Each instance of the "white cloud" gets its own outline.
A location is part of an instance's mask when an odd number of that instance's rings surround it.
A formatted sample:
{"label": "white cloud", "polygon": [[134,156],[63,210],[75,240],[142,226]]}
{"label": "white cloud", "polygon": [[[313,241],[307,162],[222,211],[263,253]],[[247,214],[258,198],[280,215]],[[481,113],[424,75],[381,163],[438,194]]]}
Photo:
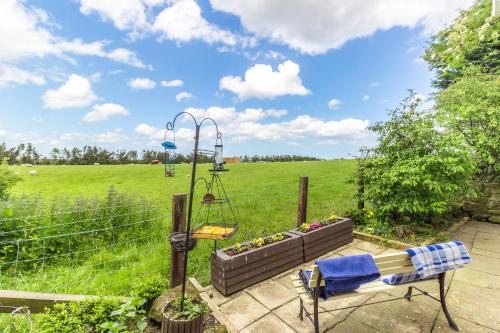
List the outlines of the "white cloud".
{"label": "white cloud", "polygon": [[288,95],[307,95],[311,92],[301,84],[302,82],[299,76],[300,66],[292,61],[287,60],[278,66],[277,72],[271,66],[263,64],[257,64],[250,68],[246,71],[243,79],[239,76],[226,76],[220,79],[219,86],[221,90],[225,89],[237,94],[241,100],[252,97],[263,99],[271,99],[279,96]]}
{"label": "white cloud", "polygon": [[129,81],[128,84],[131,88],[139,90],[143,90],[152,89],[156,86],[156,82],[155,82],[148,78],[134,78]]}
{"label": "white cloud", "polygon": [[456,16],[459,8],[466,8],[472,4],[474,0],[426,0],[412,1],[390,0],[375,0],[368,2],[361,0],[318,0],[314,1],[292,0],[276,0],[272,1],[262,0],[209,0],[214,9],[237,15],[240,19],[243,27],[260,38],[266,38],[279,43],[285,44],[303,53],[312,54],[321,54],[330,49],[339,48],[348,41],[357,38],[369,36],[377,31],[390,29],[394,27],[403,27],[410,28],[421,27],[425,33],[431,33],[437,31]]}
{"label": "white cloud", "polygon": [[205,20],[201,14],[201,9],[195,0],[177,0],[169,7],[162,10],[156,18],[153,25],[154,30],[161,33],[163,39],[173,40],[179,42],[187,42],[196,39],[209,43],[221,43],[233,46],[238,43],[238,37],[229,31],[221,29]]}
{"label": "white cloud", "polygon": [[0,137],[6,136],[7,132],[6,130],[0,129]]}
{"label": "white cloud", "polygon": [[160,84],[163,87],[179,87],[183,86],[184,82],[182,80],[176,79],[175,80],[167,81],[161,81]]}
{"label": "white cloud", "polygon": [[366,101],[370,99],[370,96],[368,95],[363,95],[362,98],[362,100]]}
{"label": "white cloud", "polygon": [[122,133],[120,129],[116,129],[118,130],[110,131],[93,135],[92,140],[98,143],[107,144],[114,144],[119,143],[124,141],[129,138],[128,137]]}
{"label": "white cloud", "polygon": [[175,98],[177,102],[179,102],[193,98],[193,95],[191,93],[187,92],[181,92],[177,94]]}
{"label": "white cloud", "polygon": [[285,59],[285,56],[281,53],[277,51],[271,50],[264,54],[264,57],[268,59],[275,59],[273,60],[281,59]]}
{"label": "white cloud", "polygon": [[382,83],[378,81],[374,81],[373,83],[372,81],[369,85],[369,87],[373,87],[380,86]]}
{"label": "white cloud", "polygon": [[73,73],[64,84],[58,88],[46,91],[42,97],[44,104],[44,108],[60,109],[67,108],[79,108],[87,106],[97,99],[97,98],[92,89],[91,82],[86,78]]}
{"label": "white cloud", "polygon": [[129,115],[129,111],[121,105],[112,103],[106,103],[104,104],[98,104],[93,106],[93,110],[84,115],[82,119],[83,122],[88,123],[103,121],[115,116],[125,116]]}
{"label": "white cloud", "polygon": [[26,6],[24,1],[16,0],[1,0],[0,5],[0,48],[0,61],[10,62],[14,62],[33,57],[43,57],[49,55],[53,55],[58,56],[74,64],[77,62],[66,54],[102,57],[141,68],[147,67],[138,59],[136,52],[120,48],[109,51],[105,50],[105,46],[110,42],[102,41],[98,41],[87,43],[78,38],[69,41],[52,33],[50,28],[57,27],[57,24],[51,21],[50,16],[42,9],[32,6]]}
{"label": "white cloud", "polygon": [[118,48],[111,51],[106,54],[106,58],[108,58],[117,62],[127,64],[134,67],[141,68],[145,68],[152,69],[151,65],[146,66],[138,57],[136,52],[129,50],[125,48]]}
{"label": "white cloud", "polygon": [[155,6],[166,1],[160,0],[129,0],[125,1],[107,0],[80,0],[80,10],[82,14],[89,15],[96,12],[104,21],[112,21],[117,29],[122,30],[131,30],[130,36],[133,38],[139,36],[145,31],[150,30],[150,24],[148,21],[151,9]]}
{"label": "white cloud", "polygon": [[421,57],[417,57],[413,59],[412,58],[412,62],[416,64],[425,64],[425,62],[423,58]]}
{"label": "white cloud", "polygon": [[337,99],[331,99],[328,103],[328,107],[331,109],[338,109],[340,106],[341,105],[341,101]]}
{"label": "white cloud", "polygon": [[[238,111],[233,107],[220,107],[214,106],[206,109],[200,108],[189,108],[185,109],[198,119],[209,117],[215,120],[224,135],[224,139],[233,142],[242,142],[250,140],[273,141],[281,141],[285,140],[296,142],[303,139],[317,138],[324,140],[333,139],[356,143],[368,137],[368,120],[350,118],[339,120],[324,120],[306,115],[301,115],[291,120],[285,121],[275,121],[287,114],[286,110],[248,108],[242,111]],[[136,127],[135,132],[148,138],[152,144],[163,139],[165,131],[143,123]],[[194,133],[192,129],[180,127],[179,122],[176,134],[176,138],[180,144],[192,141]],[[214,139],[214,131],[207,130],[201,133],[210,139]]]}
{"label": "white cloud", "polygon": [[31,72],[24,70],[12,65],[4,64],[0,63],[0,88],[8,87],[14,85],[33,84],[37,85],[41,85],[45,84],[45,79],[42,75]]}

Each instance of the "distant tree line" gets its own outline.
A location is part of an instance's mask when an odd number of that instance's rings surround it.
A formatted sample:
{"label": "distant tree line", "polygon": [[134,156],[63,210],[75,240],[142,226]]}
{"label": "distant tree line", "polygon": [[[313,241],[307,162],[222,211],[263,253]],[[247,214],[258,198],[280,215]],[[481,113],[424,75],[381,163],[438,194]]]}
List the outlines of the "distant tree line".
{"label": "distant tree line", "polygon": [[[147,150],[138,151],[136,150],[121,150],[111,151],[101,147],[93,146],[89,146],[66,148],[53,148],[47,156],[41,155],[32,143],[20,144],[15,147],[8,147],[4,142],[0,146],[0,161],[7,157],[9,164],[57,165],[91,165],[96,163],[103,164],[147,164],[154,160],[165,161],[165,151]],[[318,158],[298,155],[286,155],[248,156],[241,156],[241,162],[276,162],[299,161],[308,161],[319,160]],[[179,153],[175,155],[175,163],[190,163],[193,157],[193,153],[187,154],[183,154]],[[207,163],[212,162],[213,157],[201,154],[198,159],[199,163]]]}

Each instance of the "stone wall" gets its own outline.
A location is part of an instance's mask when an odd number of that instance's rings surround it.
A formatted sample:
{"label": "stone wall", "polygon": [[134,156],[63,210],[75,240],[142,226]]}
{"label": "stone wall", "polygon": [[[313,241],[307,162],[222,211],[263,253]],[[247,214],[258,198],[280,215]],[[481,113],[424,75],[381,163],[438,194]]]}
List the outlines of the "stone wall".
{"label": "stone wall", "polygon": [[472,218],[477,220],[484,221],[488,221],[496,223],[500,223],[500,183],[489,183],[480,185],[480,189],[478,194],[478,198],[473,201],[469,200],[465,200],[463,204],[463,209],[467,212],[472,215]]}

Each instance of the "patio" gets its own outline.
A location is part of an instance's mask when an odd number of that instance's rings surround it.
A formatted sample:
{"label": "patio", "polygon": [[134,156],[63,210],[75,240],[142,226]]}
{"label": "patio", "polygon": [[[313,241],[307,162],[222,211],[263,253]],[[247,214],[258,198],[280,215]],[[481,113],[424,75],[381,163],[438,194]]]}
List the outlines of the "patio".
{"label": "patio", "polygon": [[[464,268],[448,274],[447,279],[448,292],[447,299],[449,310],[463,332],[500,332],[500,225],[476,222],[470,222],[458,230],[453,234],[454,238],[463,241],[469,249],[473,262]],[[206,287],[203,291],[222,314],[231,331],[246,333],[253,332],[313,332],[313,327],[306,317],[303,322],[298,319],[299,301],[289,276],[307,263],[228,297],[222,295],[210,286]],[[409,302],[402,300],[321,314],[321,332],[454,332],[449,327],[438,302],[426,297],[415,297]],[[375,255],[396,252],[397,250],[381,247],[368,242],[355,239],[352,243],[335,250],[321,258],[366,253],[371,253]],[[397,288],[386,292],[329,302],[324,310],[355,305],[387,299],[403,295],[407,288]],[[430,280],[425,290],[438,294],[438,283]]]}

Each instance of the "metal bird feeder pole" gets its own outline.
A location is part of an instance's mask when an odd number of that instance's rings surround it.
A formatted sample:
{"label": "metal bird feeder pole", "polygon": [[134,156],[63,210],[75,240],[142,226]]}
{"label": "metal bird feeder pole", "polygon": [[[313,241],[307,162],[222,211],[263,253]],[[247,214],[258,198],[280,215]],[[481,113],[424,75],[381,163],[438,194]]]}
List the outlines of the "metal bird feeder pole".
{"label": "metal bird feeder pole", "polygon": [[[174,130],[176,119],[181,115],[191,116],[195,124],[195,144],[193,152],[193,157],[191,179],[189,198],[187,219],[185,241],[185,245],[189,244],[191,231],[192,210],[193,204],[194,192],[196,180],[196,168],[198,159],[199,147],[200,129],[203,123],[208,120],[214,123],[216,131],[216,138],[221,138],[221,134],[218,129],[217,123],[211,118],[204,118],[198,123],[195,117],[191,114],[187,112],[181,112],[175,116],[174,120],[166,125],[167,130]],[[184,267],[182,280],[181,311],[185,310],[184,309],[185,293],[186,289],[188,256],[189,250],[189,246],[184,246],[184,260],[183,265]]]}

